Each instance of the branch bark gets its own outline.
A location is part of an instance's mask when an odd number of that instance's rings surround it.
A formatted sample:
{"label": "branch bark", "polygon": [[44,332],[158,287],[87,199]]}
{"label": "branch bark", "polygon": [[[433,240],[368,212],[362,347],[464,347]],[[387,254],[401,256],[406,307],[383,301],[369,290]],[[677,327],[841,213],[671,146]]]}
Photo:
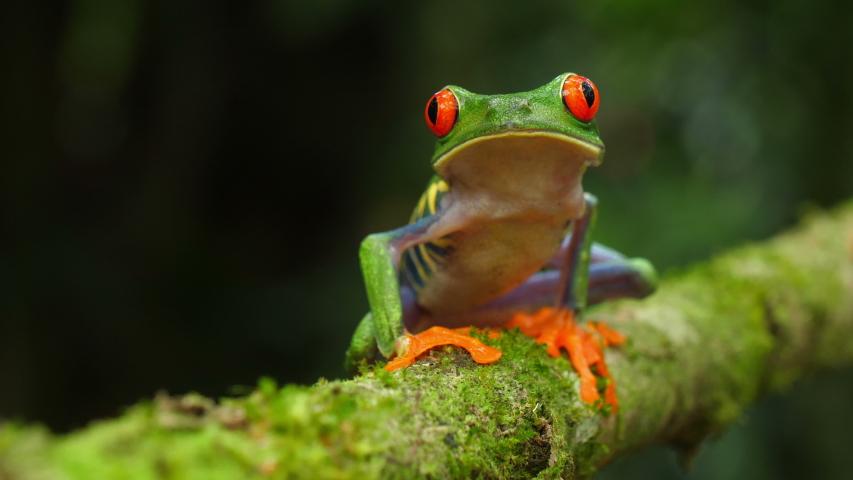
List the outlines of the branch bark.
{"label": "branch bark", "polygon": [[489,366],[475,365],[465,353],[450,347],[433,352],[408,369],[390,374],[380,369],[351,381],[320,381],[315,386],[277,388],[272,380],[262,380],[258,389],[246,397],[224,400],[218,405],[200,396],[166,397],[135,406],[119,419],[103,421],[68,436],[53,437],[42,428],[10,423],[0,426],[0,479],[137,478],[585,478],[609,462],[648,444],[666,442],[690,451],[701,439],[738,418],[743,408],[767,392],[783,389],[810,372],[853,363],[853,203],[827,214],[814,214],[799,228],[767,242],[745,246],[664,279],[658,293],[644,301],[623,301],[594,308],[587,317],[606,321],[629,337],[629,344],[606,351],[621,403],[619,413],[613,416],[579,401],[577,376],[564,358],[552,359],[531,340],[511,331],[492,343],[505,351],[503,359]]}

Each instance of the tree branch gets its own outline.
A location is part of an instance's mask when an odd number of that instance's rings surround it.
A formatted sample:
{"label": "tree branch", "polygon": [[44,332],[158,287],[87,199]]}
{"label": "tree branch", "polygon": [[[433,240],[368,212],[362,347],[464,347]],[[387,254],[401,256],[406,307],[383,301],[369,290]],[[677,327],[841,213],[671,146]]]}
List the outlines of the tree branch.
{"label": "tree branch", "polygon": [[621,403],[618,415],[608,415],[578,400],[578,378],[565,358],[551,359],[531,340],[511,331],[492,343],[505,351],[503,359],[489,366],[475,365],[465,353],[449,347],[432,353],[408,369],[390,374],[380,369],[358,379],[279,389],[268,379],[248,397],[224,400],[219,406],[201,396],[166,397],[131,408],[122,418],[100,422],[69,436],[54,437],[41,428],[8,423],[0,427],[0,479],[55,478],[529,478],[585,477],[614,459],[651,443],[669,442],[688,449],[737,418],[744,407],[766,392],[782,389],[814,370],[853,363],[853,203],[830,214],[813,215],[801,228],[764,243],[742,247],[706,263],[666,277],[658,293],[646,300],[617,302],[592,309],[587,317],[605,321],[628,336],[629,344],[606,351]]}

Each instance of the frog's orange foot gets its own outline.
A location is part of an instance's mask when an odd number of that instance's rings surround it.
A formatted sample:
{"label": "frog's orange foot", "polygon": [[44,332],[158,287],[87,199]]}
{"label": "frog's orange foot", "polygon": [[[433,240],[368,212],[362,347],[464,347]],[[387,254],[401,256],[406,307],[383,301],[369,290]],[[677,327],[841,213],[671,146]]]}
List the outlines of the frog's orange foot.
{"label": "frog's orange foot", "polygon": [[520,313],[516,314],[507,325],[508,328],[517,327],[525,334],[535,338],[538,343],[546,345],[548,354],[554,357],[560,357],[560,348],[565,348],[569,354],[570,359],[581,380],[581,398],[590,404],[601,398],[597,386],[597,380],[592,368],[607,381],[604,394],[604,403],[612,406],[612,412],[616,413],[618,406],[615,391],[615,385],[604,360],[603,347],[610,344],[617,345],[625,342],[625,337],[601,323],[591,326],[601,337],[604,344],[590,332],[576,323],[572,310],[544,308],[534,314]]}
{"label": "frog's orange foot", "polygon": [[482,364],[494,362],[500,358],[502,354],[500,350],[487,346],[477,339],[465,334],[439,326],[435,326],[417,335],[405,335],[404,342],[405,353],[395,358],[388,363],[385,368],[388,372],[410,366],[419,355],[435,347],[446,345],[453,345],[461,347],[467,350],[475,361]]}

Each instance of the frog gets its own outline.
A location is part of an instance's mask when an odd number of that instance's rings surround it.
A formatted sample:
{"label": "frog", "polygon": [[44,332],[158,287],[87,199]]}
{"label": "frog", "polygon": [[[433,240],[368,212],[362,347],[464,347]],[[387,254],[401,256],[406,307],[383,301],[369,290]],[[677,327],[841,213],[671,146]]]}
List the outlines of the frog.
{"label": "frog", "polygon": [[439,346],[452,345],[466,349],[476,363],[489,364],[501,358],[502,352],[474,335],[478,329],[490,329],[489,337],[503,329],[516,327],[546,347],[547,354],[558,358],[564,349],[580,379],[580,396],[585,402],[618,408],[615,385],[605,362],[603,349],[626,342],[624,335],[601,322],[583,322],[584,310],[590,305],[618,298],[644,298],[657,288],[657,273],[649,260],[629,257],[591,240],[598,209],[597,197],[583,190],[582,178],[587,168],[601,165],[605,148],[594,119],[601,103],[598,88],[590,79],[574,73],[564,73],[540,88],[516,94],[480,95],[450,84],[430,97],[424,111],[425,122],[437,139],[431,161],[434,172],[407,225],[390,231],[368,235],[361,244],[359,254],[370,310],[357,326],[344,362],[351,373],[364,361],[389,360],[384,369],[391,371],[408,367],[424,353]]}

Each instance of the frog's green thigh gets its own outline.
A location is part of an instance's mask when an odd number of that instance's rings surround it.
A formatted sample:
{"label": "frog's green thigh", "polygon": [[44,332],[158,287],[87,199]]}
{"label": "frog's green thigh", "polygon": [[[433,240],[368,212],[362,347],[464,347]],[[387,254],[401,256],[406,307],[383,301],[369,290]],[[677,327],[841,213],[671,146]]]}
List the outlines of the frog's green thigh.
{"label": "frog's green thigh", "polygon": [[403,307],[400,294],[399,265],[402,252],[411,247],[432,240],[427,233],[431,226],[436,224],[441,214],[426,217],[416,222],[392,231],[370,235],[361,243],[360,254],[361,265],[372,315],[370,323],[380,352],[386,357],[390,357],[394,351],[395,341],[403,332]]}
{"label": "frog's green thigh", "polygon": [[359,362],[364,359],[370,362],[376,360],[379,354],[374,333],[372,313],[368,312],[360,322],[354,334],[349,348],[346,353],[345,362],[345,369],[348,374],[353,375],[357,372]]}

